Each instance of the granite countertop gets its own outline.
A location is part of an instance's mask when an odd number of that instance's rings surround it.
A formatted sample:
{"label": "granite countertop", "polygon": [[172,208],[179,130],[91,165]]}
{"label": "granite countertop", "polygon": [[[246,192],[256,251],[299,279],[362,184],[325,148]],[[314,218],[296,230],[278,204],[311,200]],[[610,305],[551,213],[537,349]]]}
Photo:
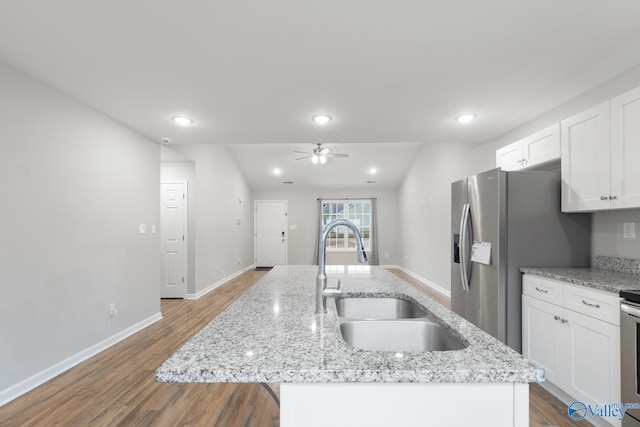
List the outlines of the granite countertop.
{"label": "granite countertop", "polygon": [[406,295],[405,299],[413,300],[433,314],[432,319],[444,326],[453,334],[469,344],[465,350],[438,352],[373,352],[353,348],[342,339],[334,299],[327,298],[327,315],[315,315],[315,279],[318,266],[280,266],[275,268],[200,331],[156,370],[156,380],[163,382],[192,382],[338,383],[362,382],[375,383],[491,383],[514,382],[523,383],[543,381],[543,371],[511,349],[381,267],[355,266],[327,266],[328,286],[334,286],[339,278],[342,282],[343,296],[375,294],[389,296]]}
{"label": "granite countertop", "polygon": [[595,268],[520,268],[521,272],[579,285],[612,293],[619,295],[620,290],[636,290],[640,289],[640,283],[639,264],[638,260],[599,256],[596,259]]}

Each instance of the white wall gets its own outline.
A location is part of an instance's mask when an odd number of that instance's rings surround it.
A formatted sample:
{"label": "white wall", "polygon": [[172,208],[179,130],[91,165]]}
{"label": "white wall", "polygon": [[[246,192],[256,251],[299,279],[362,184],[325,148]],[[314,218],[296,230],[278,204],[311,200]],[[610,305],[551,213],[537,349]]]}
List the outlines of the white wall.
{"label": "white wall", "polygon": [[[633,88],[640,86],[640,69],[639,65],[567,102],[497,139],[477,146],[465,146],[449,143],[426,144],[412,165],[399,190],[402,258],[400,262],[402,266],[445,289],[450,291],[450,183],[463,177],[495,167],[495,150],[552,124],[560,121]],[[622,222],[636,222],[636,229],[640,230],[640,209],[622,212],[599,212],[593,214],[592,233],[592,255],[611,255],[640,259],[640,240],[622,239]]]}
{"label": "white wall", "polygon": [[[172,145],[171,149],[177,152],[195,164],[194,190],[189,195],[195,197],[193,226],[195,246],[195,293],[203,291],[227,277],[253,264],[252,230],[253,212],[250,190],[247,183],[226,146],[222,145],[196,144],[192,145]],[[237,225],[237,218],[241,218],[241,224]]]}
{"label": "white wall", "polygon": [[[159,225],[159,146],[130,129],[5,65],[0,63],[0,172],[3,202],[0,211],[0,264],[2,296],[0,300],[0,397],[9,387],[21,384],[52,366],[152,317],[160,317],[160,273],[159,235],[139,234],[139,223]],[[109,317],[109,303],[117,304],[118,316]]]}
{"label": "white wall", "polygon": [[400,265],[432,283],[446,290],[450,290],[450,277],[451,183],[468,175],[469,169],[466,158],[469,147],[463,144],[443,143],[437,144],[425,145],[411,166],[399,190],[400,242],[401,252]]}
{"label": "white wall", "polygon": [[[195,219],[195,210],[197,194],[195,183],[195,163],[192,161],[161,161],[161,181],[182,179],[187,181],[187,195],[188,193],[187,208],[188,225],[187,234],[187,294],[196,294],[195,285],[195,270],[196,248],[195,244],[196,240],[195,229],[196,220]],[[163,146],[161,149],[161,159],[166,157],[165,153],[171,150]]]}
{"label": "white wall", "polygon": [[[297,226],[297,230],[288,230],[288,264],[292,265],[303,264],[316,264],[313,256],[316,243],[317,205],[317,198],[339,199],[344,198],[360,198],[377,197],[378,219],[378,233],[379,261],[380,265],[395,265],[399,262],[397,233],[398,215],[397,190],[295,190],[285,189],[281,190],[258,190],[253,192],[253,200],[288,200],[288,224]],[[327,264],[357,264],[356,253],[327,253]]]}

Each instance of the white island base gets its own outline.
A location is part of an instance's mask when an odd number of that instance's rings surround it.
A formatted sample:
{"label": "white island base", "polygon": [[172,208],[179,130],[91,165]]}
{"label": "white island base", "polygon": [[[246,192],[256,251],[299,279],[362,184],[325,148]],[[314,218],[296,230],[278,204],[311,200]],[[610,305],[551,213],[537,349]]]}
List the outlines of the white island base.
{"label": "white island base", "polygon": [[529,384],[524,383],[317,383],[282,383],[280,387],[281,400],[280,417],[281,427],[343,427],[435,426],[514,427],[524,427],[529,425]]}

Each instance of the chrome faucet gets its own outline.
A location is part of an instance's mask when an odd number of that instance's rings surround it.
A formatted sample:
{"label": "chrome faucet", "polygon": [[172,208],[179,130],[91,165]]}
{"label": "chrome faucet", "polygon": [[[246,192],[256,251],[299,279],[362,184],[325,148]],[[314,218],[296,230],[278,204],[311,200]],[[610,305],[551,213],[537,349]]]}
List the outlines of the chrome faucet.
{"label": "chrome faucet", "polygon": [[325,270],[326,256],[326,239],[330,231],[337,226],[346,226],[354,232],[357,247],[358,259],[359,264],[367,261],[367,256],[365,252],[360,233],[357,227],[351,222],[347,220],[335,220],[325,226],[319,240],[318,262],[319,268],[319,272],[316,281],[316,314],[322,314],[326,313],[326,297],[335,295],[341,292],[340,285],[340,280],[335,288],[327,288],[327,279]]}

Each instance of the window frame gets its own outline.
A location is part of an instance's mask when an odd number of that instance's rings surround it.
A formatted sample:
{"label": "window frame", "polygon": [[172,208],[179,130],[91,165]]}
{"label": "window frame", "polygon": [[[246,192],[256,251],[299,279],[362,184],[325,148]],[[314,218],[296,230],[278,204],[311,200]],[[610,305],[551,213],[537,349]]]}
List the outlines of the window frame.
{"label": "window frame", "polygon": [[[369,215],[369,220],[368,225],[364,224],[360,225],[354,223],[363,236],[363,228],[368,229],[369,233],[368,239],[363,238],[363,242],[365,245],[365,251],[370,252],[373,241],[372,237],[375,230],[373,230],[373,220],[372,203],[371,199],[328,199],[322,201],[321,212],[320,211],[322,227],[324,228],[325,224],[325,216],[330,215],[335,215],[335,213],[324,214],[324,206],[328,204],[341,204],[345,205],[342,217],[337,219],[345,219],[349,220],[349,218],[359,214],[357,213],[354,214],[350,212],[349,207],[350,204],[358,204],[363,206],[363,212],[360,216]],[[352,248],[348,247],[349,243],[349,229],[341,239],[344,239],[343,242],[346,247],[335,247],[330,245],[330,238],[327,239],[326,251],[336,253],[355,253],[357,250],[357,246]],[[369,205],[368,213],[364,213],[364,205]]]}

